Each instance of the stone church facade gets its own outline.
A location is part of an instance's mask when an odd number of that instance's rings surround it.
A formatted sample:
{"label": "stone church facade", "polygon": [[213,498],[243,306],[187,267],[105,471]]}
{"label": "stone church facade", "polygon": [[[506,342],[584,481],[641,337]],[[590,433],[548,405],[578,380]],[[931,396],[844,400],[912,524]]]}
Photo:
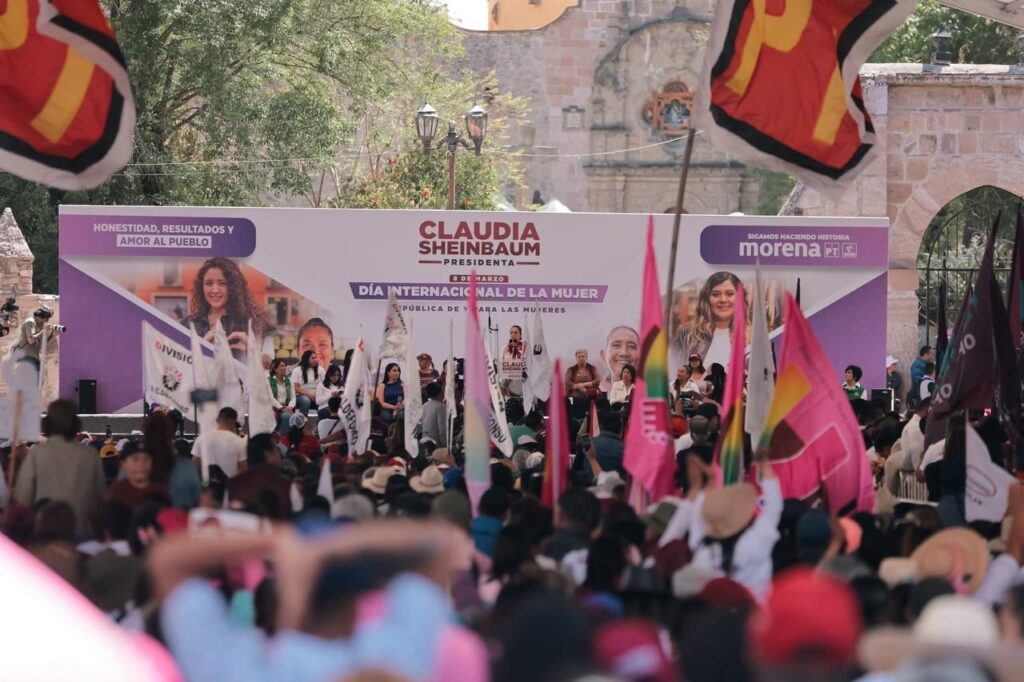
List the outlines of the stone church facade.
{"label": "stone church facade", "polygon": [[[515,199],[518,206],[529,204],[535,190],[546,201],[556,197],[574,211],[617,212],[664,212],[674,206],[684,145],[680,137],[686,136],[698,87],[713,4],[710,0],[578,0],[578,6],[566,0],[492,0],[491,11],[508,24],[515,10],[535,7],[538,2],[568,5],[558,17],[541,28],[517,30],[466,31],[467,63],[480,72],[496,71],[501,89],[531,98],[529,119],[512,124],[512,147],[522,155],[526,186]],[[750,212],[757,201],[758,185],[747,168],[713,149],[707,137],[696,136],[685,206],[688,212],[726,214],[737,211]]]}

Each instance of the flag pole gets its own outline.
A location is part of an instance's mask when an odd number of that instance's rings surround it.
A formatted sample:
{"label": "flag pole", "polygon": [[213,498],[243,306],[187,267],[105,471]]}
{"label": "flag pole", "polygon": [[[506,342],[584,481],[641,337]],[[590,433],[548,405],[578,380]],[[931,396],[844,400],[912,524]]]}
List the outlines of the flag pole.
{"label": "flag pole", "polygon": [[12,497],[16,478],[16,467],[18,463],[19,428],[22,410],[23,395],[21,389],[16,389],[13,410],[13,418],[11,440],[11,452],[8,464],[8,490]]}
{"label": "flag pole", "polygon": [[692,126],[688,132],[682,165],[680,180],[677,193],[674,215],[673,228],[668,270],[666,294],[666,300],[664,308],[664,325],[667,330],[670,325],[674,282],[681,218],[692,153],[693,144],[696,131]]}

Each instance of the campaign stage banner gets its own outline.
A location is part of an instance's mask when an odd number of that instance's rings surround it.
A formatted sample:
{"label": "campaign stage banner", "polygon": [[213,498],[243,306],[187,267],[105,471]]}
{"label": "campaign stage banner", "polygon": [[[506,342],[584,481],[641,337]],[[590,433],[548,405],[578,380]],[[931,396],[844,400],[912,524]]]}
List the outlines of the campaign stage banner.
{"label": "campaign stage banner", "polygon": [[[68,328],[60,347],[60,394],[72,396],[76,380],[96,379],[100,412],[140,412],[143,395],[142,321],[172,341],[188,348],[188,324],[194,325],[210,355],[218,319],[244,376],[246,352],[259,352],[265,366],[273,357],[296,363],[306,350],[339,365],[362,334],[368,349],[376,349],[383,336],[389,294],[394,291],[404,317],[415,321],[417,352],[428,353],[439,371],[449,349],[449,322],[455,321],[454,353],[461,358],[470,272],[478,274],[479,312],[503,380],[513,382],[525,350],[512,331],[540,311],[549,352],[570,367],[580,349],[604,377],[639,359],[638,329],[646,215],[565,213],[290,209],[281,208],[61,206],[60,213],[60,286],[62,321]],[[671,371],[695,352],[706,366],[728,364],[737,284],[746,284],[749,317],[755,267],[760,261],[769,326],[776,344],[783,327],[783,293],[801,283],[802,307],[837,370],[837,383],[846,364],[862,366],[866,387],[884,387],[888,224],[886,219],[683,215],[673,291],[669,330]],[[655,246],[660,274],[668,271],[672,215],[655,215]],[[261,348],[249,348],[247,330],[250,320]]]}

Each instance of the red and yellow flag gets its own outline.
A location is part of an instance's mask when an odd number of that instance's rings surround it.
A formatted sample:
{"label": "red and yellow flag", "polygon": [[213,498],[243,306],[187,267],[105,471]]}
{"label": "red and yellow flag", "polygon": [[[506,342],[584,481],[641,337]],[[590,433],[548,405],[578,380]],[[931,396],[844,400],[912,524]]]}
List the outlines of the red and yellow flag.
{"label": "red and yellow flag", "polygon": [[709,130],[716,147],[721,147],[740,158],[797,176],[810,186],[831,187],[849,182],[865,165],[865,157],[874,144],[874,128],[866,108],[858,73],[865,60],[913,11],[917,0],[721,0],[717,5],[704,67],[701,126]]}
{"label": "red and yellow flag", "polygon": [[67,190],[89,189],[102,183],[129,161],[136,113],[125,63],[112,30],[97,0],[8,0],[0,16],[0,156],[0,168],[25,179]]}

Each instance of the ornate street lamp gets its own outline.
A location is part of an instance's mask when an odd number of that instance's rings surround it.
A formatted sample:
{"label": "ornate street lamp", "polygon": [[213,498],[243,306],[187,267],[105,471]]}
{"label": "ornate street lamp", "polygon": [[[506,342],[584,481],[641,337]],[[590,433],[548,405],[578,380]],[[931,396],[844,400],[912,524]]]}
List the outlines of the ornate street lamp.
{"label": "ornate street lamp", "polygon": [[[454,210],[455,194],[455,154],[460,147],[468,149],[472,146],[457,132],[455,121],[449,121],[447,134],[434,147],[433,140],[436,134],[439,118],[436,110],[427,103],[416,114],[417,134],[423,145],[424,154],[429,154],[432,148],[447,147],[449,176],[448,191],[448,210]],[[477,105],[464,115],[468,135],[477,154],[481,154],[481,148],[486,135],[488,114],[482,107]]]}
{"label": "ornate street lamp", "polygon": [[951,61],[951,54],[949,50],[952,36],[945,24],[941,24],[938,30],[930,36],[935,50],[932,56],[931,64],[942,65],[949,65]]}
{"label": "ornate street lamp", "polygon": [[432,141],[436,134],[439,118],[437,112],[429,103],[425,103],[417,113],[415,118],[416,124],[417,134],[424,147],[424,152],[429,152]]}

